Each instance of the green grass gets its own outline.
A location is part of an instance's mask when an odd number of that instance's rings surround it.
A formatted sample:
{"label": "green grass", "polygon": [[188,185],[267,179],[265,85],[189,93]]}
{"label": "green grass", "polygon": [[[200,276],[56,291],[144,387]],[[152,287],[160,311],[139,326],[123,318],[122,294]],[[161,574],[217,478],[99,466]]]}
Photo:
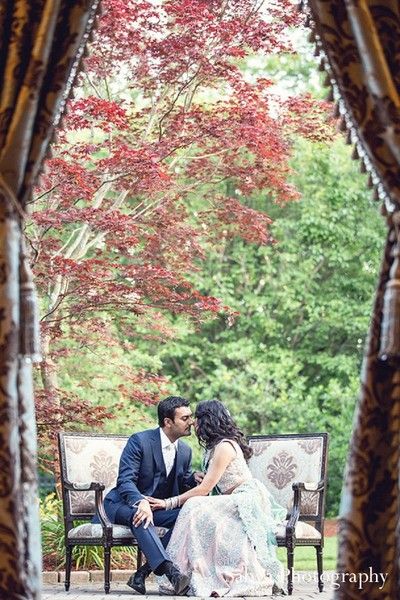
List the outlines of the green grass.
{"label": "green grass", "polygon": [[[294,554],[294,567],[295,571],[316,571],[316,550],[312,547],[295,547]],[[337,536],[332,537],[325,537],[323,556],[323,565],[324,571],[336,569],[337,541]],[[278,548],[278,558],[286,565],[287,552],[285,548]]]}

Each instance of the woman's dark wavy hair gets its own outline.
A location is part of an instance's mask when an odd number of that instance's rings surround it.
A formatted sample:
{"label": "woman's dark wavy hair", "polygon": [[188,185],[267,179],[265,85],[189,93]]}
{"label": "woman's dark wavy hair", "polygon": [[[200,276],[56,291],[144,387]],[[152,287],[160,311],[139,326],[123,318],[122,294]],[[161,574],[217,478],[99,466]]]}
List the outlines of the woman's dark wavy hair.
{"label": "woman's dark wavy hair", "polygon": [[237,442],[242,450],[247,462],[252,455],[254,451],[250,448],[244,435],[236,425],[225,406],[218,400],[201,401],[197,406],[194,415],[197,420],[197,429],[196,433],[201,446],[207,449],[211,449],[223,439],[231,439]]}

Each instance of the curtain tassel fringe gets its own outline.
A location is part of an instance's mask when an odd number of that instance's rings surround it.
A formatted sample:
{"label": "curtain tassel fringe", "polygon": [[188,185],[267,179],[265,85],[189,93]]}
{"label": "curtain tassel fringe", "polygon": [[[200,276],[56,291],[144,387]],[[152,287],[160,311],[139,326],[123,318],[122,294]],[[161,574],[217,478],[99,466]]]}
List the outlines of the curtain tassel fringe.
{"label": "curtain tassel fringe", "polygon": [[38,311],[38,307],[35,286],[34,286],[32,273],[25,250],[25,244],[23,243],[21,251],[20,270],[20,355],[35,362],[40,362],[41,358],[40,339]]}
{"label": "curtain tassel fringe", "polygon": [[378,356],[380,360],[396,364],[400,364],[400,242],[398,239],[392,250],[393,262],[390,270],[389,279],[386,285],[383,300],[383,309],[380,342],[380,347]]}

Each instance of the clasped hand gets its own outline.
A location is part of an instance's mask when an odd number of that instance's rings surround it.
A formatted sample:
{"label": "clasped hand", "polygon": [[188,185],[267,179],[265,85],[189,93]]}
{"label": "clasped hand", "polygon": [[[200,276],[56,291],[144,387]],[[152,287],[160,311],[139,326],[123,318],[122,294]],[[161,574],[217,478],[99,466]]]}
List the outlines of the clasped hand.
{"label": "clasped hand", "polygon": [[204,472],[203,472],[198,471],[194,472],[194,479],[197,485],[198,485],[203,481],[205,474]]}
{"label": "clasped hand", "polygon": [[148,501],[152,511],[158,510],[167,508],[166,507],[166,500],[147,496],[147,501]]}
{"label": "clasped hand", "polygon": [[[145,496],[149,503],[152,511],[169,509],[180,508],[182,499],[178,496],[172,498],[166,499],[155,498],[150,496]],[[194,472],[194,479],[198,486],[204,478],[205,474],[202,472]]]}
{"label": "clasped hand", "polygon": [[144,499],[139,503],[137,511],[133,517],[132,522],[135,528],[142,524],[144,525],[144,529],[147,529],[150,524],[154,524],[152,510],[150,503],[147,499]]}

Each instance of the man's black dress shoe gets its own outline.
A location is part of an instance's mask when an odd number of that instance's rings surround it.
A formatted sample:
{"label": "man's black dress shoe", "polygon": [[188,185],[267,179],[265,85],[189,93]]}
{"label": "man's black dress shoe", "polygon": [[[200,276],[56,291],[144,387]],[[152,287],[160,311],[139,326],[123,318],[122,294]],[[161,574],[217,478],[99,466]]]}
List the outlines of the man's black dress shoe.
{"label": "man's black dress shoe", "polygon": [[173,564],[171,561],[166,561],[164,573],[172,585],[175,595],[185,595],[188,590],[190,583],[190,578],[186,575],[182,574]]}
{"label": "man's black dress shoe", "polygon": [[146,593],[145,580],[151,572],[150,566],[146,562],[143,566],[138,569],[138,571],[131,575],[127,583],[127,585],[133,589],[141,595],[145,595]]}
{"label": "man's black dress shoe", "polygon": [[272,594],[273,596],[278,595],[286,596],[286,592],[281,588],[274,583],[272,589]]}

